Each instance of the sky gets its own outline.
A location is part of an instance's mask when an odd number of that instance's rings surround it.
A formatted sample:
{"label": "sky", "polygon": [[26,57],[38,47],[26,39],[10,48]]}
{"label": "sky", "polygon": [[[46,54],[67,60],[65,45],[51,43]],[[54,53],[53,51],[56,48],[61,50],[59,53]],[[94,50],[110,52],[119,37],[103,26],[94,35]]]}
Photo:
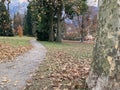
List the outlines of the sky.
{"label": "sky", "polygon": [[15,13],[16,14],[18,12],[22,14],[24,14],[24,13],[27,9],[28,2],[26,1],[28,0],[11,0],[10,7],[9,5],[10,9],[10,15],[12,19]]}
{"label": "sky", "polygon": [[20,3],[27,2],[27,0],[19,0]]}
{"label": "sky", "polygon": [[87,0],[87,4],[90,6],[93,6],[98,7],[98,0]]}

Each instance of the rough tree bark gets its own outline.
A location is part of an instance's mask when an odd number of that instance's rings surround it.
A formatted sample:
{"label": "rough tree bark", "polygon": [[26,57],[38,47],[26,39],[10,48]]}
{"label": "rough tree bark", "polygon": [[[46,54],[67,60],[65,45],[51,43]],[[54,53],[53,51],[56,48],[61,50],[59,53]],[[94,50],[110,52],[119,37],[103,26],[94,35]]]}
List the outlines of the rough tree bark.
{"label": "rough tree bark", "polygon": [[93,53],[93,60],[90,73],[89,76],[86,81],[87,81],[88,86],[90,89],[91,90],[120,90],[120,0],[99,0],[99,14],[98,19],[99,17],[99,23],[97,33],[96,42]]}
{"label": "rough tree bark", "polygon": [[49,30],[50,28],[49,37],[49,41],[52,41],[53,43],[54,39],[54,33],[53,26],[53,22],[54,14],[52,9],[51,9],[49,22]]}
{"label": "rough tree bark", "polygon": [[61,33],[62,35],[61,26],[61,19],[63,7],[63,0],[58,0],[58,4],[59,2],[57,9],[58,7],[57,12],[57,36],[56,41],[58,42],[62,42],[62,41],[61,38],[62,40],[62,36]]}
{"label": "rough tree bark", "polygon": [[57,22],[57,42],[61,42],[61,20],[60,22],[61,16],[61,11],[62,10],[58,9],[58,13]]}

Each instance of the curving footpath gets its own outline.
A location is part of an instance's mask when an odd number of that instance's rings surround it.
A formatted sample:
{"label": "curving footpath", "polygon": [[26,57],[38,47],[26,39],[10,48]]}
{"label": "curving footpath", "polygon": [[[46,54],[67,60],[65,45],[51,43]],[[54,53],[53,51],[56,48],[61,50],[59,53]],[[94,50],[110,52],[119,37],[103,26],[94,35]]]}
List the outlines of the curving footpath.
{"label": "curving footpath", "polygon": [[23,90],[23,89],[26,84],[26,80],[29,80],[34,73],[35,71],[38,67],[40,63],[45,57],[47,51],[46,51],[45,47],[35,40],[32,40],[30,41],[33,46],[33,48],[31,50],[24,54],[17,57],[16,57],[14,62],[9,62],[0,64],[0,90]]}

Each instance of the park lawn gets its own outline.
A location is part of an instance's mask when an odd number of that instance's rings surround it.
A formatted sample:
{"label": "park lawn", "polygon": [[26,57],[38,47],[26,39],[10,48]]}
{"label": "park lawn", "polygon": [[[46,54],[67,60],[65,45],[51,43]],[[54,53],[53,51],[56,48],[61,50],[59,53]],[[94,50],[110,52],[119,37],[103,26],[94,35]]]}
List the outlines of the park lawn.
{"label": "park lawn", "polygon": [[27,46],[31,43],[28,42],[33,38],[31,37],[25,37],[27,36],[21,37],[16,36],[14,37],[0,37],[0,43],[6,44],[10,45],[14,47]]}
{"label": "park lawn", "polygon": [[[47,51],[47,56],[43,62],[40,65],[38,69],[34,75],[33,73],[33,80],[32,78],[31,82],[28,82],[27,86],[25,90],[87,90],[87,86],[86,85],[85,80],[88,75],[91,62],[93,46],[93,44],[89,44],[77,43],[71,42],[73,43],[67,42],[68,43],[64,42],[62,44],[58,43],[46,42],[39,42],[41,43],[47,48],[48,52]],[[27,80],[29,81],[31,80]]]}
{"label": "park lawn", "polygon": [[14,58],[19,55],[31,49],[33,47],[29,44],[31,43],[29,41],[33,38],[27,37],[0,37],[0,63],[7,62],[15,61],[14,60]]}

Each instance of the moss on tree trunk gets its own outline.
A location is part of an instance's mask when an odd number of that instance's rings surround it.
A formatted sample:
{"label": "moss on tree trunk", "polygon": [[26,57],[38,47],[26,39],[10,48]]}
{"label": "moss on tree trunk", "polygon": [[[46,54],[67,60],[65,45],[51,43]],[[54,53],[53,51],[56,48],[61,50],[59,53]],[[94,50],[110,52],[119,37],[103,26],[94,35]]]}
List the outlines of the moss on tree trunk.
{"label": "moss on tree trunk", "polygon": [[88,85],[91,90],[120,90],[120,0],[99,0],[99,16],[98,14],[99,23],[97,33],[96,42],[93,53],[93,60],[90,73],[88,78],[87,81]]}

